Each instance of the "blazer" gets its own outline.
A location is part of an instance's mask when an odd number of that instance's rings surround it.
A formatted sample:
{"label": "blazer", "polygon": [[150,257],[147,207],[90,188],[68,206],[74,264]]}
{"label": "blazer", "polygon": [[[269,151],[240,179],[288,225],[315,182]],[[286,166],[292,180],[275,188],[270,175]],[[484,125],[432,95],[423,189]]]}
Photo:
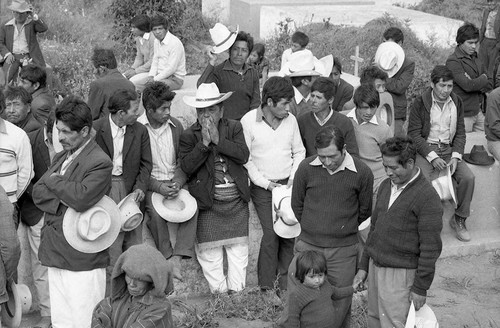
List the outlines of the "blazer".
{"label": "blazer", "polygon": [[39,249],[39,259],[44,266],[58,268],[73,271],[88,271],[98,268],[106,268],[109,264],[109,255],[107,249],[97,253],[82,253],[73,248],[67,241],[63,233],[63,220],[68,206],[79,212],[83,212],[91,208],[104,196],[108,193],[111,187],[111,174],[113,166],[111,161],[94,140],[90,140],[80,153],[69,166],[64,175],[51,175],[59,172],[62,164],[69,153],[65,151],[56,154],[51,165],[46,172],[35,184],[33,188],[33,200],[36,206],[45,213],[45,220],[41,235],[41,241]]}
{"label": "blazer", "polygon": [[[33,64],[43,67],[47,66],[46,65],[37,39],[37,33],[41,33],[47,31],[48,27],[41,18],[37,20],[32,20],[26,24],[24,28],[30,56],[33,60]],[[7,22],[0,27],[0,54],[4,57],[7,53],[12,52],[13,47],[14,25],[6,25]]]}
{"label": "blazer", "polygon": [[[152,158],[149,134],[145,126],[137,122],[126,127],[126,131],[124,137],[122,156],[123,161],[122,168],[122,174],[127,194],[137,189],[141,189],[144,193],[148,190],[149,180],[152,168]],[[96,131],[95,140],[104,152],[113,160],[114,149],[109,116],[106,116],[93,123],[93,127]]]}

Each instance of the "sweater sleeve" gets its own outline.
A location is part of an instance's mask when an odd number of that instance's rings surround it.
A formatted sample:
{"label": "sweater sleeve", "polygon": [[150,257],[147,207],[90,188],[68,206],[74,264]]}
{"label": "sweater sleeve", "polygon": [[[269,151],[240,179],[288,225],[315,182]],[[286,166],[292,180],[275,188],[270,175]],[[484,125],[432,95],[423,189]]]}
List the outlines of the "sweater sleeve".
{"label": "sweater sleeve", "polygon": [[345,122],[345,139],[346,149],[348,153],[357,157],[359,157],[359,150],[353,125],[349,118]]}
{"label": "sweater sleeve", "polygon": [[461,62],[457,57],[452,55],[450,56],[446,62],[446,66],[452,71],[454,79],[454,83],[461,87],[465,92],[477,92],[488,86],[489,81],[486,74],[480,74],[477,78],[473,78],[467,77]]}
{"label": "sweater sleeve", "polygon": [[305,158],[306,151],[302,142],[301,136],[298,124],[296,118],[293,121],[293,133],[292,148],[291,150],[293,162],[290,174],[290,179],[294,179],[295,172],[296,172],[300,164]]}
{"label": "sweater sleeve", "polygon": [[352,286],[341,287],[331,286],[330,287],[332,290],[332,300],[339,300],[353,295],[354,294],[354,290]]}
{"label": "sweater sleeve", "polygon": [[486,121],[488,125],[490,132],[498,138],[500,139],[500,89],[491,92],[487,99],[486,115]]}
{"label": "sweater sleeve", "polygon": [[[244,165],[248,172],[251,181],[256,185],[264,189],[268,189],[270,182],[259,170],[253,161],[251,151],[248,157],[248,161]],[[253,137],[252,120],[255,120],[255,115],[246,113],[247,114],[242,117],[241,122],[243,129],[244,136],[247,147],[251,150],[252,139]],[[250,113],[254,112],[249,112]]]}
{"label": "sweater sleeve", "polygon": [[425,111],[422,96],[418,96],[413,102],[410,107],[410,112],[408,130],[408,135],[412,138],[416,145],[417,151],[423,158],[427,157],[431,151],[425,139],[422,135],[423,126],[424,118],[423,116]]}
{"label": "sweater sleeve", "polygon": [[361,183],[358,196],[359,207],[358,216],[358,223],[360,224],[371,216],[372,212],[373,188],[373,184],[374,178],[372,172],[367,166],[366,169],[358,170],[359,173],[361,173],[360,182]]}
{"label": "sweater sleeve", "polygon": [[301,221],[301,216],[303,211],[305,194],[306,192],[306,180],[305,176],[306,172],[306,168],[303,166],[310,165],[306,163],[308,161],[303,161],[297,170],[294,177],[292,190],[291,203],[292,209],[296,217],[299,222]]}
{"label": "sweater sleeve", "polygon": [[386,86],[387,91],[399,95],[404,95],[412,81],[414,76],[415,64],[414,62],[409,62],[407,65],[402,67],[403,70],[399,76],[387,79]]}

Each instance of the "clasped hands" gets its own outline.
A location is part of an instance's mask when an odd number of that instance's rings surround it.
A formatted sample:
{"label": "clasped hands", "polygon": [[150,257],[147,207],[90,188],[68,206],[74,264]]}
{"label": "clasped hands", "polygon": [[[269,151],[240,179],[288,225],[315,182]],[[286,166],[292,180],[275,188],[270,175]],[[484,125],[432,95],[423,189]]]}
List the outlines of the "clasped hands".
{"label": "clasped hands", "polygon": [[206,117],[202,116],[200,120],[200,123],[202,127],[202,140],[204,145],[207,146],[212,142],[216,145],[219,143],[219,133],[214,121],[212,117]]}
{"label": "clasped hands", "polygon": [[450,172],[452,176],[454,174],[458,164],[458,159],[456,158],[452,158],[449,163],[445,163],[447,162],[443,159],[439,157],[438,157],[433,160],[432,161],[431,163],[434,168],[440,171],[444,169],[448,166],[450,167]]}
{"label": "clasped hands", "polygon": [[172,199],[177,197],[181,187],[177,182],[167,181],[161,183],[159,192],[160,194],[168,199]]}

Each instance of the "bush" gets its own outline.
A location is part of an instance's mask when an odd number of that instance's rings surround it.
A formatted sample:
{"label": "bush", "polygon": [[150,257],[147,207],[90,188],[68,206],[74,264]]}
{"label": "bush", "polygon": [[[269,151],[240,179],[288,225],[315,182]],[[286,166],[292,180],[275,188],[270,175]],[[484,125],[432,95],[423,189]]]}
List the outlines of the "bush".
{"label": "bush", "polygon": [[479,28],[481,25],[482,11],[485,1],[469,0],[456,0],[452,1],[434,0],[424,0],[418,4],[407,6],[407,8],[450,18],[474,23]]}

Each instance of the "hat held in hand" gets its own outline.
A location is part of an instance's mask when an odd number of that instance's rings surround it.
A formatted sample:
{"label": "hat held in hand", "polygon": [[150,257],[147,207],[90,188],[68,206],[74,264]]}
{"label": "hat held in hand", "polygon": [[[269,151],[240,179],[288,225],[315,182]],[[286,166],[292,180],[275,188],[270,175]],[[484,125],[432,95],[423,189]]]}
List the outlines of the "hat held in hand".
{"label": "hat held in hand", "polygon": [[3,324],[8,327],[20,327],[22,315],[28,313],[32,304],[32,295],[27,285],[21,284],[17,284],[13,281],[7,284],[7,292],[9,299],[7,302],[1,304],[1,319]]}
{"label": "hat held in hand", "polygon": [[432,181],[432,185],[440,197],[441,200],[452,200],[457,205],[457,201],[453,185],[451,171],[449,166],[447,166],[446,169],[440,172],[440,176]]}
{"label": "hat held in hand", "polygon": [[[300,224],[296,218],[291,207],[291,192],[292,188],[287,188],[289,187],[282,185],[284,186],[277,187],[272,190],[272,198],[273,208],[272,212],[273,216],[273,228],[276,234],[281,237],[286,239],[295,238],[299,236],[301,232],[301,228]],[[279,210],[281,215],[279,216],[277,215],[276,210]]]}
{"label": "hat held in hand", "polygon": [[224,25],[220,23],[216,23],[213,28],[209,29],[209,32],[214,43],[213,49],[213,53],[218,54],[223,52],[230,48],[234,43],[236,38],[239,31],[239,26],[237,26],[236,31],[232,32]]}
{"label": "hat held in hand", "polygon": [[120,210],[122,222],[121,227],[121,231],[131,231],[138,227],[142,222],[143,218],[143,214],[134,198],[136,194],[132,193],[121,200],[118,206]]}
{"label": "hat held in hand", "polygon": [[167,198],[160,194],[155,192],[152,195],[152,204],[155,210],[161,218],[169,222],[177,223],[181,223],[189,220],[193,217],[196,212],[197,208],[197,203],[195,198],[191,196],[189,192],[184,189],[180,189],[177,197],[173,198]]}
{"label": "hat held in hand", "polygon": [[491,156],[489,156],[486,150],[483,145],[474,145],[471,150],[472,151],[468,154],[463,154],[463,159],[467,162],[471,164],[478,165],[482,165],[484,166],[493,164],[496,160]]}

